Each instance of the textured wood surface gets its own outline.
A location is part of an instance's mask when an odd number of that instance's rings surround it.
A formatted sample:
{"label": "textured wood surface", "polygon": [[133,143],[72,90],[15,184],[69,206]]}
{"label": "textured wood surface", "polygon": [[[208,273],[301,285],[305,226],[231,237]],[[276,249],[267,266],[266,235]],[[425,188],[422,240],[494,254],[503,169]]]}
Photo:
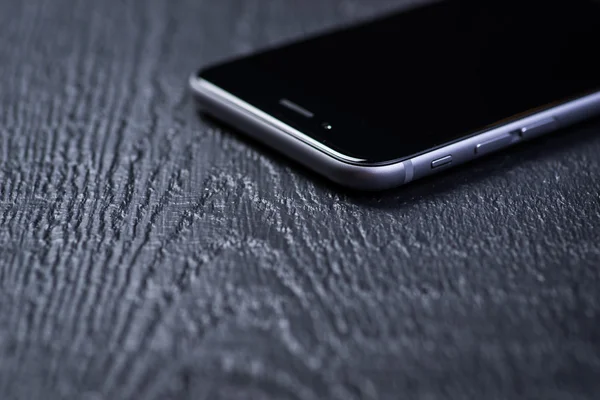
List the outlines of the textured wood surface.
{"label": "textured wood surface", "polygon": [[600,126],[598,120],[391,192],[362,195],[341,190],[212,121],[198,116],[186,86],[187,75],[198,66],[407,5],[408,1],[126,0],[0,1],[0,398],[5,399],[372,399],[497,398],[598,399],[600,368]]}

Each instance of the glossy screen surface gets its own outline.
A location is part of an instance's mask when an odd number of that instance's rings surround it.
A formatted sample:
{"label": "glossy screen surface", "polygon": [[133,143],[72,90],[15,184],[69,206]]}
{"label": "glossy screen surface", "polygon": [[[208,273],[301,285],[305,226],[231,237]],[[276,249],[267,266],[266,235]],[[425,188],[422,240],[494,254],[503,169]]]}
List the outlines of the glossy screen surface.
{"label": "glossy screen surface", "polygon": [[[202,77],[343,154],[373,163],[383,163],[408,157],[490,128],[508,120],[600,90],[600,7],[598,2],[581,0],[561,1],[449,1],[436,3],[336,32],[323,35],[207,69],[201,73]],[[281,99],[287,99],[310,113],[300,113],[282,105]],[[331,129],[323,128],[325,122]]]}

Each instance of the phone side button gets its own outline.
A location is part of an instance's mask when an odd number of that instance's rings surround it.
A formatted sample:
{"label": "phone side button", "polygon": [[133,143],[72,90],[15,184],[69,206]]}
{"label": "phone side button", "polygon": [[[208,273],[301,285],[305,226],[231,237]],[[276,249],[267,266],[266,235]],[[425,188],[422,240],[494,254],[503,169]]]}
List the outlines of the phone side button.
{"label": "phone side button", "polygon": [[520,130],[520,134],[523,139],[530,139],[555,130],[559,128],[558,121],[554,118],[549,118],[525,127]]}
{"label": "phone side button", "polygon": [[441,158],[432,161],[431,166],[432,169],[438,168],[449,164],[452,162],[452,156],[450,155],[448,155]]}
{"label": "phone side button", "polygon": [[482,143],[476,145],[475,150],[475,154],[482,155],[490,153],[505,147],[511,143],[514,137],[510,134],[507,134],[500,137],[492,139]]}

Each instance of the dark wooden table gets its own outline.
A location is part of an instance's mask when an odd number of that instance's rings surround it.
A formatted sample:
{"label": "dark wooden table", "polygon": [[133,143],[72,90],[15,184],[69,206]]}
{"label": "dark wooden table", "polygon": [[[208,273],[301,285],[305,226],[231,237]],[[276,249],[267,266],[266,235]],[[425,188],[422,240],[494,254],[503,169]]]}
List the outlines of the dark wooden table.
{"label": "dark wooden table", "polygon": [[324,29],[349,23],[410,4],[406,1],[119,0],[3,0],[0,9],[0,398],[7,399],[371,399],[503,398],[594,399],[600,390],[600,120],[588,123],[391,192],[361,195],[340,189],[212,121],[198,116],[186,85],[188,74],[199,66]]}

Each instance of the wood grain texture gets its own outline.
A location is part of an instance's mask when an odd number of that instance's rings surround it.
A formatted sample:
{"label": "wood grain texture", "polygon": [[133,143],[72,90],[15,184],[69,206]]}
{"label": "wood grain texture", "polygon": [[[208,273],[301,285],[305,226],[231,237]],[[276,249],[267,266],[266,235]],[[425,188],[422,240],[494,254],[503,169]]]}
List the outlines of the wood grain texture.
{"label": "wood grain texture", "polygon": [[343,191],[210,120],[198,117],[186,86],[187,75],[198,66],[411,4],[407,1],[147,0],[52,0],[4,1],[0,2],[0,391],[2,399],[375,399],[494,398],[593,399],[600,389],[600,121],[592,122],[388,193],[364,195]]}

